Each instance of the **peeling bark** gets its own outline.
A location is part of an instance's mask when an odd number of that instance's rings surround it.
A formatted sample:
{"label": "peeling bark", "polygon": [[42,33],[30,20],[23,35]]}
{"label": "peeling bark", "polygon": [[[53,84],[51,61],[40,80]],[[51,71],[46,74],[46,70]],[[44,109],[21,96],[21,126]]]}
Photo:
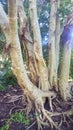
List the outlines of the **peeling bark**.
{"label": "peeling bark", "polygon": [[51,88],[49,83],[48,80],[48,70],[46,66],[45,62],[43,58],[42,47],[41,37],[39,25],[38,20],[37,13],[36,0],[32,1],[34,0],[29,0],[29,9],[30,15],[31,25],[33,33],[34,47],[34,54],[35,66],[37,73],[37,74],[39,78],[39,88],[40,88],[45,91]]}
{"label": "peeling bark", "polygon": [[19,84],[22,88],[24,92],[25,93],[33,100],[37,101],[35,102],[41,105],[43,104],[43,98],[48,97],[52,98],[50,97],[54,95],[54,93],[52,92],[44,92],[38,88],[32,83],[28,77],[27,73],[24,66],[22,56],[20,44],[18,35],[17,22],[17,0],[8,0],[8,4],[9,20],[10,29],[10,33],[9,38],[10,36],[10,42],[11,46],[10,53],[12,64],[12,70],[17,79]]}
{"label": "peeling bark", "polygon": [[[16,2],[18,2],[14,0],[10,0],[8,1],[9,5],[8,3],[9,15],[9,21],[7,24],[7,19],[5,19],[5,17],[7,18],[7,16],[4,11],[5,10],[0,10],[3,11],[4,14],[3,17],[4,18],[6,22],[4,25],[9,25],[4,27],[6,28],[5,29],[7,30],[3,30],[6,37],[6,39],[11,46],[10,51],[11,60],[12,64],[12,70],[17,79],[20,86],[23,90],[25,94],[31,98],[33,100],[40,105],[44,104],[43,103],[43,98],[47,97],[52,98],[50,97],[55,95],[54,94],[53,92],[46,91],[48,92],[44,92],[38,88],[32,83],[28,77],[26,70],[24,66],[22,56],[20,44],[18,35],[17,22],[17,9]],[[8,27],[10,28],[8,30],[7,26]]]}
{"label": "peeling bark", "polygon": [[[43,98],[48,97],[50,99],[51,99],[56,96],[54,93],[55,92],[49,92],[51,91],[48,92],[46,88],[45,92],[42,90],[41,90],[31,82],[27,74],[25,67],[24,67],[22,55],[20,43],[18,35],[18,30],[17,26],[18,28],[17,21],[17,0],[8,0],[8,6],[9,18],[9,22],[6,24],[8,25],[7,28],[9,27],[10,28],[6,30],[8,31],[3,30],[5,35],[8,42],[11,46],[10,50],[10,54],[12,63],[12,70],[17,79],[20,86],[23,90],[25,94],[31,98],[34,102],[35,104],[35,108],[37,109],[35,109],[37,114],[41,114],[40,116],[36,116],[40,122],[43,122],[40,124],[45,124],[44,122],[46,121],[47,124],[50,124],[47,122],[50,122],[51,128],[55,127],[56,129],[61,130],[58,125],[54,122],[53,118],[53,114],[54,116],[57,115],[61,115],[61,116],[68,113],[68,115],[71,115],[72,113],[72,108],[71,111],[63,113],[56,113],[47,111],[44,107]],[[46,66],[43,57],[42,59],[42,54],[41,56],[39,55],[38,54],[37,49],[34,53],[36,58],[36,65],[38,70],[37,70],[40,76],[41,76],[44,74],[46,76],[48,76],[43,73],[47,73],[44,68],[45,67],[46,69]],[[64,56],[65,58],[67,57],[66,53],[65,53],[67,49],[70,53],[70,47],[69,45],[71,44],[66,44],[66,47],[63,49],[65,49],[64,54],[65,52]],[[48,77],[42,77],[42,79],[43,81],[43,78],[46,79],[44,81],[46,82],[47,78]],[[7,17],[5,13],[4,12],[4,16],[6,16]],[[35,40],[34,43],[35,45]],[[69,61],[68,63],[70,63]],[[40,75],[41,73],[42,75]],[[40,81],[42,82],[44,82],[42,81]],[[69,56],[70,58],[70,55]],[[67,72],[68,74],[68,71]],[[44,84],[45,86],[45,83]]]}
{"label": "peeling bark", "polygon": [[11,46],[10,53],[12,64],[12,70],[16,77],[20,86],[24,89],[23,90],[27,92],[28,90],[28,95],[29,93],[30,97],[34,97],[35,99],[37,98],[37,94],[35,94],[39,92],[37,91],[38,89],[39,88],[35,87],[29,79],[27,75],[26,71],[24,67],[22,56],[20,44],[18,35],[17,24],[17,4],[16,2],[18,1],[14,0],[9,0],[8,3],[9,3],[8,6],[9,4],[8,10],[9,8],[9,14],[10,30],[10,42]]}
{"label": "peeling bark", "polygon": [[26,52],[27,58],[27,63],[30,73],[31,76],[30,76],[33,83],[36,84],[37,84],[38,80],[38,76],[37,76],[35,67],[34,63],[34,59],[33,46],[33,41],[30,34],[29,25],[28,20],[26,14],[24,10],[23,3],[23,1],[19,0],[18,1],[18,16],[20,24],[20,37],[21,39]]}

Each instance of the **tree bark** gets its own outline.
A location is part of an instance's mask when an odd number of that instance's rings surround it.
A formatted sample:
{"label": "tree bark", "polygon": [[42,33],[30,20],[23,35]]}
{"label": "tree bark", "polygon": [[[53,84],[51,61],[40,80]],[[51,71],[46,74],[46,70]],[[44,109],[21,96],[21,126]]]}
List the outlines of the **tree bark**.
{"label": "tree bark", "polygon": [[51,94],[49,91],[49,94],[47,90],[47,92],[44,92],[38,88],[32,83],[28,77],[26,70],[24,66],[22,56],[20,44],[18,35],[17,20],[17,0],[8,0],[8,5],[9,19],[10,33],[9,38],[10,36],[10,43],[11,47],[10,49],[10,53],[12,64],[12,70],[17,79],[19,84],[22,88],[25,94],[27,94],[27,96],[29,96],[33,101],[34,99],[35,103],[40,104],[38,105],[43,105],[43,98],[48,97],[54,96],[52,95],[55,94],[51,92]]}
{"label": "tree bark", "polygon": [[50,3],[51,8],[50,13],[50,17],[49,30],[49,45],[48,43],[49,49],[49,57],[48,64],[49,78],[51,86],[55,86],[56,82],[55,76],[56,70],[56,59],[55,46],[55,37],[56,23],[56,10],[55,6],[56,8],[55,4],[56,6],[56,1],[55,0],[51,0]]}
{"label": "tree bark", "polygon": [[56,25],[55,38],[55,46],[56,60],[56,71],[55,75],[56,79],[55,77],[56,81],[55,88],[57,92],[58,90],[58,69],[59,63],[59,59],[60,45],[60,20],[58,14],[58,10],[60,6],[60,0],[58,0],[56,3],[56,10],[57,8],[56,15]]}
{"label": "tree bark", "polygon": [[9,0],[8,3],[8,7],[9,11],[8,9],[9,14],[10,30],[10,42],[11,46],[10,53],[12,64],[12,70],[16,77],[20,86],[22,87],[25,92],[28,91],[28,94],[31,96],[29,97],[34,97],[35,99],[37,98],[36,95],[38,88],[34,86],[30,80],[29,79],[27,75],[27,73],[24,67],[22,56],[20,44],[18,35],[17,22],[17,0]]}
{"label": "tree bark", "polygon": [[68,82],[69,76],[70,64],[71,50],[71,43],[69,41],[63,45],[63,56],[61,66],[62,64],[61,69],[59,80],[59,88],[61,96],[64,100],[68,100],[66,99],[70,98],[70,94]]}
{"label": "tree bark", "polygon": [[41,37],[39,25],[38,20],[37,13],[36,0],[32,1],[34,0],[29,0],[29,9],[30,15],[31,25],[33,33],[34,45],[34,54],[35,66],[37,73],[37,74],[39,78],[39,88],[45,91],[51,88],[48,81],[48,70],[46,66],[45,62],[43,58],[42,47]]}
{"label": "tree bark", "polygon": [[1,4],[0,5],[0,17],[1,21],[0,19],[0,25],[4,33],[5,31],[6,35],[6,38],[7,42],[6,40],[7,44],[11,44],[8,42],[11,41],[7,38],[9,38],[9,19],[7,15],[5,13],[3,8]]}
{"label": "tree bark", "polygon": [[[8,1],[9,17],[9,21],[7,17],[7,16],[4,11],[2,7],[1,12],[4,14],[2,20],[4,21],[5,19],[5,24],[2,24],[5,26],[5,29],[8,31],[3,30],[5,35],[5,36],[9,36],[10,37],[6,37],[6,39],[11,46],[10,51],[11,60],[12,64],[12,70],[17,79],[19,84],[26,96],[27,96],[31,97],[29,98],[33,100],[35,104],[37,104],[41,106],[43,105],[43,98],[47,97],[52,98],[50,97],[55,95],[54,94],[53,92],[44,92],[38,88],[32,83],[28,77],[26,70],[24,66],[22,56],[20,44],[18,35],[17,20],[17,1],[15,0],[10,0]],[[10,29],[6,29],[7,27]],[[4,25],[9,25],[7,26]],[[8,24],[7,22],[8,20]],[[7,35],[8,34],[10,35]]]}
{"label": "tree bark", "polygon": [[23,1],[22,0],[18,0],[18,16],[20,24],[20,30],[19,28],[20,33],[19,31],[20,35],[20,37],[26,52],[26,56],[27,60],[26,58],[27,62],[27,65],[30,72],[31,81],[35,84],[37,84],[38,80],[38,77],[36,73],[35,65],[34,60],[33,45],[33,41],[31,37],[29,28],[29,24],[25,11],[24,12]]}
{"label": "tree bark", "polygon": [[[17,13],[17,0],[8,0],[8,5],[9,18],[9,22],[6,24],[10,26],[7,26],[8,29],[8,27],[10,28],[6,31],[4,31],[5,35],[7,40],[10,45],[10,53],[12,65],[12,70],[16,77],[20,86],[23,90],[25,94],[31,98],[34,102],[35,104],[36,110],[35,110],[37,114],[41,115],[40,116],[36,116],[41,123],[41,124],[45,124],[44,121],[48,122],[46,123],[50,122],[52,128],[53,128],[52,126],[56,127],[55,128],[60,130],[60,129],[53,120],[52,117],[57,113],[49,112],[44,108],[43,99],[43,98],[48,97],[49,97],[50,103],[53,97],[54,98],[53,96],[57,96],[52,92],[48,92],[47,89],[46,90],[47,92],[45,92],[36,87],[30,80],[27,74],[25,67],[24,67],[22,55],[20,43],[18,35],[18,30]],[[45,74],[43,73],[47,71],[44,71],[43,70],[45,64],[43,58],[42,60],[42,55],[40,56],[36,53],[38,52],[34,52],[36,57],[39,62],[38,67],[39,67],[38,70],[44,72],[41,72],[41,74]],[[66,47],[70,47],[69,46],[65,46],[65,50],[69,49],[67,48]],[[4,12],[4,14],[6,18],[6,14]],[[42,77],[45,79],[46,79],[46,77]],[[35,41],[34,39],[34,43],[35,45]],[[38,129],[41,129],[41,125],[40,128]],[[47,81],[45,80],[44,80],[45,82]],[[68,45],[70,45],[69,43]],[[66,58],[66,55],[65,56]],[[39,124],[40,126],[40,123]]]}
{"label": "tree bark", "polygon": [[56,47],[55,45],[56,49],[56,71],[57,73],[59,62],[59,57],[60,45],[59,47],[60,39],[60,21],[58,17],[56,19],[56,35],[55,39]]}
{"label": "tree bark", "polygon": [[69,75],[70,67],[71,53],[72,43],[72,39],[73,39],[71,35],[72,31],[71,28],[72,30],[73,24],[73,13],[72,13],[67,17],[67,21],[62,34],[62,42],[63,52],[61,66],[61,70],[59,80],[59,88],[61,96],[64,100],[68,100],[66,99],[71,98],[70,92],[69,88],[70,90],[68,83]]}

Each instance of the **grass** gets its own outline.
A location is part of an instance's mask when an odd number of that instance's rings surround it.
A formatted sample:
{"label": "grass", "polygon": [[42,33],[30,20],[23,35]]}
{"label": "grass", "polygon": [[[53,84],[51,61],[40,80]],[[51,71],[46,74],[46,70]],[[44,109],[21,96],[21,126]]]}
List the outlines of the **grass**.
{"label": "grass", "polygon": [[6,91],[6,87],[3,85],[2,84],[0,81],[0,91]]}
{"label": "grass", "polygon": [[22,124],[29,125],[30,123],[30,119],[28,117],[27,119],[26,112],[24,111],[20,112],[16,112],[13,114],[11,114],[10,119],[9,117],[6,121],[6,123],[0,130],[9,130],[10,125],[8,125],[12,122],[21,123]]}

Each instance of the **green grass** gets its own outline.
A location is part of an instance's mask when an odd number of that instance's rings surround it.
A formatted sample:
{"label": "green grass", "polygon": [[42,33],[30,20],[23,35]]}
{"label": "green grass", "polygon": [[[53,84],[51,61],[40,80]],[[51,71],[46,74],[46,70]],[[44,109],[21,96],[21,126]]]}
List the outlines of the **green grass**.
{"label": "green grass", "polygon": [[7,122],[11,122],[14,121],[12,122],[22,123],[26,125],[29,125],[30,124],[30,120],[26,117],[26,113],[23,111],[21,112],[16,112],[13,114],[11,116],[7,121]]}
{"label": "green grass", "polygon": [[1,129],[0,127],[0,130],[9,130],[9,124],[4,125]]}
{"label": "green grass", "polygon": [[6,89],[7,88],[3,85],[2,84],[0,81],[0,91],[5,91]]}
{"label": "green grass", "polygon": [[28,125],[30,124],[30,119],[28,117],[27,119],[26,112],[24,111],[20,112],[16,112],[13,114],[11,114],[10,118],[6,120],[6,124],[1,128],[0,129],[1,130],[9,130],[9,129],[10,125],[9,127],[10,122],[14,122],[23,124]]}

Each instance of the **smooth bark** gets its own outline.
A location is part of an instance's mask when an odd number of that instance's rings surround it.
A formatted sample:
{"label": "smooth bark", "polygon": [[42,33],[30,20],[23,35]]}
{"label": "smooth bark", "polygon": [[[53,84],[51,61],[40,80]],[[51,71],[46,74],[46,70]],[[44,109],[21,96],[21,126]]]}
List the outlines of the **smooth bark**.
{"label": "smooth bark", "polygon": [[51,8],[50,11],[50,17],[49,30],[49,42],[48,47],[49,45],[49,57],[48,64],[49,78],[51,86],[55,86],[56,81],[55,77],[56,69],[56,59],[55,46],[55,37],[56,23],[56,5],[55,7],[56,1],[55,0],[51,0],[50,3]]}
{"label": "smooth bark", "polygon": [[61,66],[62,64],[61,69],[59,80],[59,88],[61,96],[64,100],[68,100],[66,99],[70,98],[71,94],[70,96],[70,92],[68,83],[69,75],[70,65],[71,51],[71,44],[69,40],[68,42],[63,45],[63,56]]}
{"label": "smooth bark", "polygon": [[58,72],[59,60],[60,46],[60,20],[58,12],[58,10],[60,6],[60,0],[58,0],[56,3],[56,10],[57,8],[56,15],[56,25],[55,38],[55,46],[56,60],[56,70],[55,77],[56,81],[55,88],[57,92],[58,90]]}

